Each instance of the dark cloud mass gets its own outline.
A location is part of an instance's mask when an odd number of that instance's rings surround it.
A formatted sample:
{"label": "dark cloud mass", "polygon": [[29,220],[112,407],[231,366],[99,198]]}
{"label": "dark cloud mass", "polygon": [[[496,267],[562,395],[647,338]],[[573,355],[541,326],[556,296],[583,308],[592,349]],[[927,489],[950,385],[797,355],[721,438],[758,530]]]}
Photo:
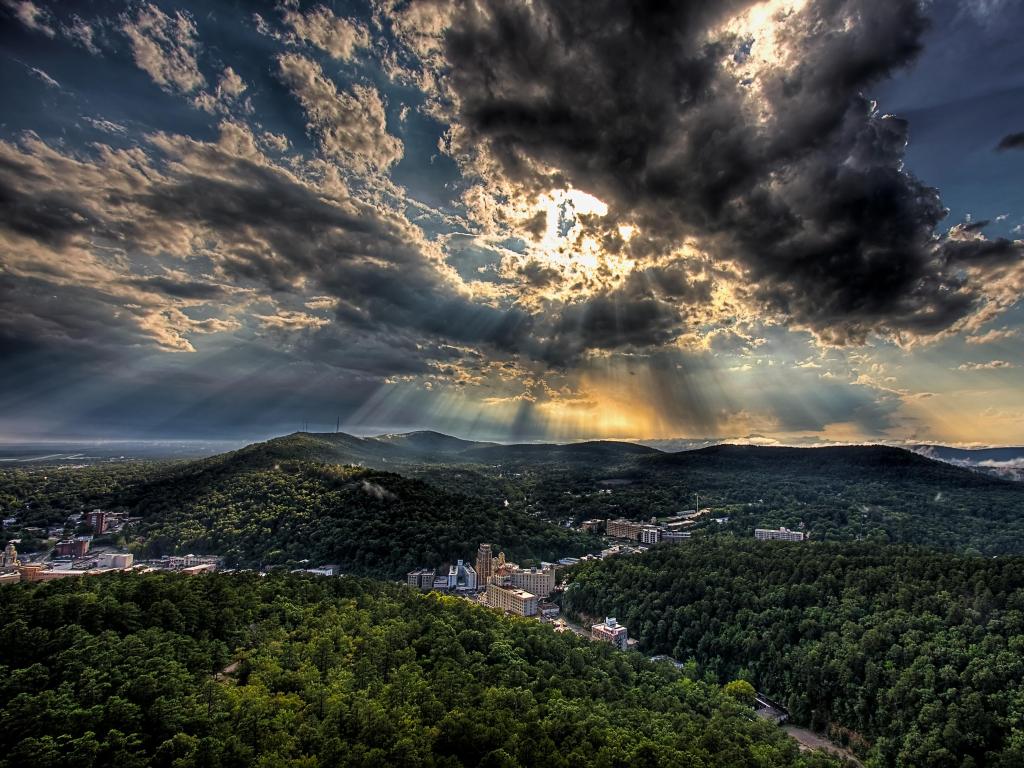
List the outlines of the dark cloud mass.
{"label": "dark cloud mass", "polygon": [[1024,132],[1018,132],[1005,135],[996,146],[996,151],[1004,151],[1014,149],[1024,149]]}
{"label": "dark cloud mass", "polygon": [[[486,0],[467,4],[446,40],[452,81],[468,144],[484,143],[510,179],[526,187],[545,188],[554,174],[610,203],[612,219],[635,223],[666,252],[688,235],[700,236],[715,255],[740,261],[750,296],[768,309],[837,343],[860,342],[871,332],[933,334],[966,317],[982,300],[982,286],[962,274],[967,263],[984,268],[990,259],[1021,258],[1019,244],[950,241],[935,234],[946,213],[937,194],[902,167],[908,131],[905,121],[880,113],[861,93],[915,57],[927,22],[917,1],[831,0],[812,2],[778,21],[781,58],[746,77],[730,69],[748,41],[740,32],[713,30],[750,3],[564,2],[522,3]],[[664,338],[655,322],[652,344]]]}

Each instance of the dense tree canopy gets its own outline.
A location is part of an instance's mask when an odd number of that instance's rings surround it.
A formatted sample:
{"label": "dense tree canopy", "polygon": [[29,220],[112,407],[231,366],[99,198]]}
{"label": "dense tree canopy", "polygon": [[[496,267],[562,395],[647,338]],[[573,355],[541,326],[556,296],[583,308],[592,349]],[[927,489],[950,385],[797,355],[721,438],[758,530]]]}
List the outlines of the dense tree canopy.
{"label": "dense tree canopy", "polygon": [[245,575],[192,577],[126,574],[0,588],[6,619],[0,631],[0,674],[6,685],[0,710],[0,768],[135,766],[230,768],[245,766],[555,766],[687,766],[743,768],[823,768],[836,763],[823,755],[806,755],[774,725],[754,718],[735,692],[684,677],[668,666],[555,632],[533,620],[509,619],[457,598],[420,595],[406,588],[352,579]]}
{"label": "dense tree canopy", "polygon": [[788,706],[794,719],[818,728],[828,728],[868,757],[870,765],[937,767],[1024,766],[1024,558],[962,557],[902,547],[881,547],[865,544],[827,544],[742,541],[723,538],[661,546],[641,556],[614,558],[577,567],[563,601],[572,614],[616,615],[650,653],[668,653],[724,680],[743,677]]}

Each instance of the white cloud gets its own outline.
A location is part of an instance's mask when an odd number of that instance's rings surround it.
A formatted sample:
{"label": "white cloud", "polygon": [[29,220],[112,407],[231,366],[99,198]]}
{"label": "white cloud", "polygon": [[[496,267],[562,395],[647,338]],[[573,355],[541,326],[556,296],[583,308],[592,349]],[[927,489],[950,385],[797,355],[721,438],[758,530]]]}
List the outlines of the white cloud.
{"label": "white cloud", "polygon": [[39,68],[29,67],[31,73],[43,82],[48,86],[54,88],[59,89],[61,88],[60,83],[43,70]]}
{"label": "white cloud", "polygon": [[351,20],[337,17],[323,5],[319,5],[304,14],[296,10],[287,10],[284,15],[284,22],[292,28],[295,38],[313,45],[329,54],[333,59],[350,60],[357,49],[366,47],[370,44],[369,34],[365,28]]}
{"label": "white cloud", "polygon": [[263,327],[281,330],[294,331],[310,328],[317,328],[329,324],[329,319],[314,316],[300,311],[281,310],[273,315],[254,315]]}
{"label": "white cloud", "polygon": [[92,26],[77,15],[71,16],[71,24],[63,26],[61,30],[64,36],[71,40],[74,43],[81,46],[90,53],[95,55],[100,53],[99,48],[95,42],[95,31]]}
{"label": "white cloud", "polygon": [[30,29],[41,33],[51,38],[55,36],[55,31],[52,25],[52,19],[49,11],[28,0],[4,0],[4,4],[20,22]]}
{"label": "white cloud", "polygon": [[984,333],[967,336],[964,340],[969,344],[986,344],[1020,337],[1020,329],[1010,328],[1003,328],[990,330]]}
{"label": "white cloud", "polygon": [[988,362],[974,362],[964,363],[956,368],[960,371],[983,371],[1014,368],[1017,366],[1004,360],[993,360]]}
{"label": "white cloud", "polygon": [[351,92],[338,91],[333,81],[326,77],[318,64],[298,54],[284,54],[278,58],[280,76],[301,104],[308,118],[308,127],[318,138],[324,154],[354,170],[362,172],[385,171],[403,156],[402,141],[388,133],[383,101],[378,91],[370,85],[354,85]]}
{"label": "white cloud", "polygon": [[176,11],[174,17],[170,17],[154,5],[147,3],[139,8],[134,20],[123,15],[121,29],[129,39],[135,64],[150,75],[152,79],[166,91],[185,94],[194,92],[205,85],[205,79],[199,69],[196,56],[198,47],[195,23],[187,13]]}

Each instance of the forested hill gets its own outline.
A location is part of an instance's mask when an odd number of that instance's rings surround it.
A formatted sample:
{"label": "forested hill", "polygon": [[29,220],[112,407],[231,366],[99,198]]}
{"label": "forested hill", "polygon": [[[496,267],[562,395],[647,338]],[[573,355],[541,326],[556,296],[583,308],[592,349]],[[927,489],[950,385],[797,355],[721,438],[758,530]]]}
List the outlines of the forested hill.
{"label": "forested hill", "polygon": [[641,556],[613,558],[577,566],[562,603],[569,611],[594,616],[614,615],[627,625],[647,653],[669,653],[723,679],[745,676],[758,688],[786,704],[797,721],[832,730],[836,738],[849,741],[876,766],[917,766],[935,768],[1024,766],[1024,557],[963,557],[917,549],[854,543],[791,543],[720,539],[688,542],[656,548]]}
{"label": "forested hill", "polygon": [[338,563],[345,572],[396,578],[416,567],[472,558],[480,542],[491,542],[519,559],[552,559],[584,553],[592,543],[581,534],[561,528],[517,510],[473,496],[449,492],[422,481],[376,470],[289,460],[270,463],[241,452],[221,458],[179,466],[123,490],[112,499],[114,508],[124,508],[143,518],[136,530],[144,537],[146,554],[157,555],[184,551],[222,554],[230,564],[260,565],[287,564],[302,561]]}
{"label": "forested hill", "polygon": [[555,632],[535,621],[505,618],[460,599],[421,595],[409,589],[353,579],[215,574],[202,577],[125,574],[0,587],[6,621],[0,633],[0,671],[5,685],[0,710],[0,768],[105,767],[241,768],[245,766],[390,766],[515,768],[519,766],[700,766],[704,768],[827,768],[838,763],[820,754],[806,755],[775,725],[752,717],[744,686],[720,687],[684,677],[668,666]]}

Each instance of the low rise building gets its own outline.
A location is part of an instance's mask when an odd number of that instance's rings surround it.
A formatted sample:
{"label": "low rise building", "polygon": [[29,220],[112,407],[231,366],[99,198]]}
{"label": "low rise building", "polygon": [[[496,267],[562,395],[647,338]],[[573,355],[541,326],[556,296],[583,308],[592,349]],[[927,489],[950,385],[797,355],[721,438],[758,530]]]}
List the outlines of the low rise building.
{"label": "low rise building", "polygon": [[[422,568],[411,571],[407,575],[407,584],[417,589],[424,591],[429,591],[434,588],[436,573],[435,569],[431,568]],[[448,582],[445,580],[445,587]]]}
{"label": "low rise building", "polygon": [[557,604],[549,602],[539,601],[538,604],[538,612],[543,619],[550,620],[557,618],[560,614],[560,608]]}
{"label": "low rise building", "polygon": [[13,583],[17,583],[21,580],[21,576],[18,570],[12,570],[8,571],[0,572],[0,586]]}
{"label": "low rise building", "polygon": [[493,576],[491,583],[487,584],[486,601],[488,606],[509,613],[522,616],[535,616],[538,612],[538,597],[522,589],[510,586],[505,586],[495,583]]}
{"label": "low rise building", "polygon": [[340,566],[336,564],[327,564],[311,568],[305,569],[305,572],[308,573],[319,576],[332,577],[340,575]]}
{"label": "low rise building", "polygon": [[185,575],[198,575],[198,574],[215,572],[217,569],[216,563],[202,563],[182,568],[181,568],[179,572]]}
{"label": "low rise building", "polygon": [[614,520],[608,520],[606,526],[607,535],[613,538],[618,538],[636,541],[640,540],[641,531],[646,527],[644,523],[619,518]]}
{"label": "low rise building", "polygon": [[59,541],[55,546],[55,552],[58,557],[84,557],[88,552],[90,544],[90,540],[84,537],[78,537],[78,538]]}
{"label": "low rise building", "polygon": [[117,569],[125,570],[124,569],[132,568],[134,557],[131,553],[103,553],[98,555],[97,560],[97,564],[98,568]]}
{"label": "low rise building", "polygon": [[675,542],[685,540],[691,538],[691,534],[689,531],[671,530],[663,530],[661,533],[661,538],[662,542]]}
{"label": "low rise building", "polygon": [[755,539],[760,540],[804,541],[806,537],[803,532],[789,530],[788,528],[783,527],[778,529],[763,529],[759,528],[755,529],[754,535]]}
{"label": "low rise building", "polygon": [[626,650],[628,646],[628,633],[626,627],[618,623],[614,617],[607,617],[604,622],[592,625],[591,632],[591,636],[593,640],[610,643],[621,650]]}
{"label": "low rise building", "polygon": [[602,519],[589,519],[581,522],[579,529],[584,532],[593,533],[601,533],[605,528],[605,521]]}

